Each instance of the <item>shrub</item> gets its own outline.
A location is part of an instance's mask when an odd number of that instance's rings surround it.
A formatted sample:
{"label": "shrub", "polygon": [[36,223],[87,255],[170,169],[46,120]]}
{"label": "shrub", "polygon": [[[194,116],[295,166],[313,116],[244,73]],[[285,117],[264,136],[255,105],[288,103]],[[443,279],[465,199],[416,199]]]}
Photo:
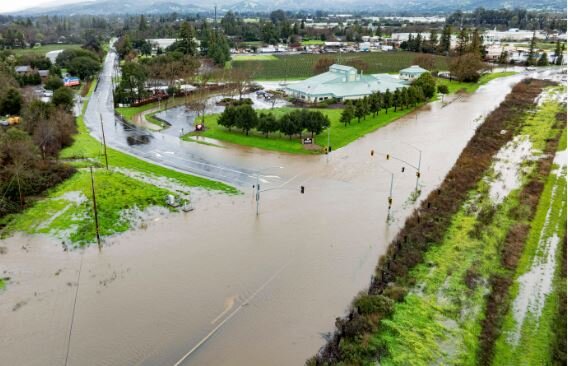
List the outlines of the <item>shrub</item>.
{"label": "shrub", "polygon": [[360,314],[370,314],[377,313],[381,315],[387,315],[391,313],[393,309],[394,302],[392,299],[382,295],[364,295],[357,298],[354,305]]}

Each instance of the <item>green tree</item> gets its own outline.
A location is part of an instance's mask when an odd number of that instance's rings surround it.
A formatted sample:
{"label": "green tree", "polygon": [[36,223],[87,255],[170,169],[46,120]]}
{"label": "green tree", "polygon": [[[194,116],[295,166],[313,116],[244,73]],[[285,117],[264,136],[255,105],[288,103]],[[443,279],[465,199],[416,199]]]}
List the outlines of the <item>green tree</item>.
{"label": "green tree", "polygon": [[100,71],[100,64],[96,61],[91,58],[81,56],[83,57],[77,57],[72,60],[71,61],[68,67],[68,72],[79,77],[83,80],[88,80],[92,78]]}
{"label": "green tree", "polygon": [[19,91],[14,88],[10,88],[3,97],[0,101],[0,115],[19,115],[23,104],[23,99]]}
{"label": "green tree", "polygon": [[303,128],[302,127],[301,120],[299,117],[299,111],[294,111],[284,115],[280,120],[280,131],[286,135],[291,139],[294,134],[300,134]]}
{"label": "green tree", "polygon": [[60,77],[56,76],[49,76],[45,84],[45,88],[52,91],[64,86],[63,80]]}
{"label": "green tree", "polygon": [[451,59],[449,65],[449,69],[452,75],[456,76],[459,81],[472,82],[478,82],[480,75],[480,73],[484,67],[484,65],[477,54],[468,53],[461,56],[455,57]]}
{"label": "green tree", "polygon": [[319,111],[310,111],[302,110],[303,114],[303,123],[304,127],[307,131],[311,133],[312,139],[316,135],[320,134],[325,128],[329,127],[330,123],[328,117]]}
{"label": "green tree", "polygon": [[197,53],[197,46],[195,40],[195,31],[190,22],[184,21],[180,27],[179,38],[180,38],[173,46],[175,45],[175,49],[181,52],[186,55],[190,55],[195,56]]}
{"label": "green tree", "polygon": [[471,38],[471,42],[469,46],[469,52],[474,53],[472,54],[477,54],[482,58],[484,57],[485,53],[485,49],[483,43],[483,39],[479,32],[480,31],[476,28],[475,28],[472,33]]}
{"label": "green tree", "polygon": [[450,25],[446,24],[443,29],[442,34],[440,40],[439,48],[441,53],[449,53],[451,46],[451,40],[452,30]]}
{"label": "green tree", "polygon": [[66,110],[69,111],[73,108],[74,94],[72,90],[66,87],[60,87],[59,89],[55,90],[52,99],[52,103],[56,106],[61,107]]}
{"label": "green tree", "polygon": [[546,52],[543,52],[539,58],[537,64],[539,66],[547,66],[549,65],[548,56]]}
{"label": "green tree", "polygon": [[221,114],[219,118],[217,123],[222,126],[228,128],[230,132],[232,128],[236,125],[237,120],[237,116],[236,107],[232,106],[229,106],[225,108],[225,109]]}
{"label": "green tree", "polygon": [[388,113],[388,108],[392,106],[393,98],[392,94],[388,88],[383,95],[383,107],[385,111],[385,114]]}
{"label": "green tree", "polygon": [[413,86],[414,85],[422,89],[424,96],[428,99],[432,98],[436,90],[436,82],[433,76],[429,73],[423,73],[420,77],[413,82]]}
{"label": "green tree", "polygon": [[526,61],[526,66],[531,66],[536,65],[537,61],[536,46],[536,29],[533,33],[529,47],[528,57]]}
{"label": "green tree", "polygon": [[458,35],[457,40],[456,53],[460,56],[464,55],[468,50],[469,46],[468,47],[469,41],[469,34],[468,30],[464,27],[462,27]]}
{"label": "green tree", "polygon": [[345,105],[345,107],[341,113],[340,122],[344,123],[345,127],[346,127],[348,123],[349,125],[354,117],[354,109],[353,105],[350,103]]}
{"label": "green tree", "polygon": [[439,85],[437,86],[438,93],[444,94],[448,94],[449,93],[449,89],[447,85],[443,84]]}
{"label": "green tree", "polygon": [[363,99],[360,99],[355,101],[354,106],[355,107],[354,114],[357,119],[358,123],[360,123],[360,120],[366,116],[366,108],[365,103]]}
{"label": "green tree", "polygon": [[255,111],[249,104],[244,104],[236,107],[236,127],[241,128],[246,135],[249,136],[249,131],[257,126],[258,122],[258,117]]}
{"label": "green tree", "polygon": [[498,64],[505,65],[508,63],[508,52],[504,49],[503,49],[498,59]]}
{"label": "green tree", "polygon": [[369,99],[369,109],[371,113],[375,116],[380,112],[381,108],[381,101],[382,97],[380,92],[376,92],[372,94],[371,95]]}
{"label": "green tree", "polygon": [[279,122],[276,118],[272,113],[267,113],[261,112],[258,117],[258,123],[256,129],[267,137],[271,133],[275,132],[279,130]]}

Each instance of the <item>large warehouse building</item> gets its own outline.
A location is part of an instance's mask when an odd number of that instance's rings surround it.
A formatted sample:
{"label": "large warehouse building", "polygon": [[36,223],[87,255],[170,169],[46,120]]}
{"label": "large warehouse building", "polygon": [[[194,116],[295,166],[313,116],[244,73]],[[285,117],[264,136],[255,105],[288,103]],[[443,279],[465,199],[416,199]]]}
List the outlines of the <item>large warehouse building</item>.
{"label": "large warehouse building", "polygon": [[[395,89],[407,87],[409,84],[405,77],[400,78],[387,74],[378,74],[364,75],[358,72],[356,68],[349,66],[335,64],[330,67],[328,71],[297,83],[290,84],[286,86],[285,91],[288,95],[307,102],[316,103],[333,98],[341,100],[350,99],[359,99],[378,91],[383,92],[387,90],[394,91]],[[412,70],[419,75],[427,70],[419,68]]]}

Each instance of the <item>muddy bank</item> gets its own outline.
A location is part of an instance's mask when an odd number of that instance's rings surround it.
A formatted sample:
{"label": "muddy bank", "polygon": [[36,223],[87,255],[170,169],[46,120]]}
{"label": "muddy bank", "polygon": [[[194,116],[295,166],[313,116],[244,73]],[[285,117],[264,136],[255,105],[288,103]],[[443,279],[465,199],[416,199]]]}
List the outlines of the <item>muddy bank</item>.
{"label": "muddy bank", "polygon": [[[465,201],[468,193],[477,183],[493,162],[493,157],[505,144],[511,140],[522,126],[519,122],[521,115],[534,105],[537,97],[549,82],[531,79],[518,83],[502,104],[488,116],[463,151],[452,169],[437,190],[433,191],[409,217],[401,230],[389,246],[386,255],[381,257],[370,287],[366,294],[359,296],[346,319],[336,319],[337,330],[332,338],[309,363],[316,365],[333,364],[341,362],[356,363],[379,358],[382,351],[379,345],[369,345],[370,335],[376,332],[382,319],[387,318],[392,310],[392,301],[402,301],[407,291],[407,287],[413,285],[408,278],[409,271],[422,261],[423,255],[430,246],[441,240],[453,216]],[[365,343],[358,349],[346,349],[344,340],[359,340],[354,343]]]}

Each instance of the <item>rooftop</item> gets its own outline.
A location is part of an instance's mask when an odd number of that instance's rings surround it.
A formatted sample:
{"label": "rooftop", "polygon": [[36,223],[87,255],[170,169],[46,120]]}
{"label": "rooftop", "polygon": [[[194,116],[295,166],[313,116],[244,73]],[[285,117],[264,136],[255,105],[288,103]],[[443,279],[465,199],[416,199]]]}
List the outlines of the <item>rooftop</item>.
{"label": "rooftop", "polygon": [[413,65],[409,67],[401,70],[400,69],[400,73],[408,73],[412,74],[428,72],[429,71],[417,65]]}

